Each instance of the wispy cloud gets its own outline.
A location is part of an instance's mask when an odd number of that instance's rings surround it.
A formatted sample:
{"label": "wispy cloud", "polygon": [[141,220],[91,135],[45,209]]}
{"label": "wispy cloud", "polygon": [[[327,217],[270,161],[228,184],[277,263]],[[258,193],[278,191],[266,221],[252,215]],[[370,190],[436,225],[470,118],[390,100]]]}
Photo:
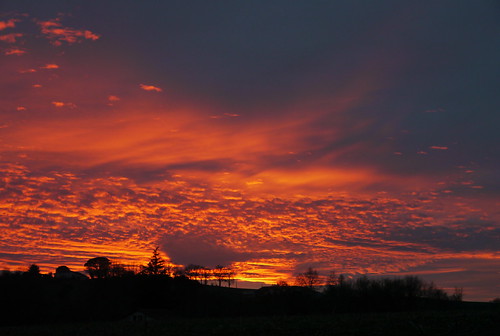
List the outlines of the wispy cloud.
{"label": "wispy cloud", "polygon": [[56,46],[60,46],[64,43],[71,44],[78,43],[84,40],[96,40],[100,38],[100,35],[94,33],[89,30],[79,29],[72,28],[63,26],[60,18],[50,20],[37,22],[40,28],[42,34],[51,41],[52,44]]}
{"label": "wispy cloud", "polygon": [[24,35],[20,33],[10,33],[12,34],[0,35],[0,41],[2,41],[8,43],[16,43],[18,38],[22,37]]}
{"label": "wispy cloud", "polygon": [[151,91],[162,92],[163,90],[161,88],[151,85],[140,84],[140,88],[143,90],[147,91]]}
{"label": "wispy cloud", "polygon": [[66,107],[71,108],[75,108],[77,107],[76,104],[69,102],[54,101],[53,100],[52,105],[58,108]]}
{"label": "wispy cloud", "polygon": [[40,67],[40,69],[44,69],[48,70],[57,69],[59,68],[59,65],[51,63],[52,64],[47,64],[43,66]]}
{"label": "wispy cloud", "polygon": [[18,55],[16,56],[22,55],[27,53],[24,49],[18,48],[9,48],[11,49],[7,49],[4,53],[6,55]]}

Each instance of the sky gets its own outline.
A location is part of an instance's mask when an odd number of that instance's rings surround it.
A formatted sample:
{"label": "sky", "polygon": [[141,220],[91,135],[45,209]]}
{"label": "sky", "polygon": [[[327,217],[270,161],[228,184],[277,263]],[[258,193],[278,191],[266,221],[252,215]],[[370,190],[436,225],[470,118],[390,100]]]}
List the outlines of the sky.
{"label": "sky", "polygon": [[500,73],[500,5],[495,1],[284,1],[38,1],[0,1],[0,269],[26,269],[33,262],[49,273],[62,264],[83,272],[85,260],[103,255],[117,262],[138,265],[146,263],[157,245],[165,258],[175,264],[226,265],[237,269],[240,286],[255,287],[283,280],[293,283],[295,275],[311,266],[326,276],[331,270],[351,276],[399,276],[415,274],[451,292],[454,287],[464,287],[464,299],[486,301],[500,296],[500,99],[498,93]]}

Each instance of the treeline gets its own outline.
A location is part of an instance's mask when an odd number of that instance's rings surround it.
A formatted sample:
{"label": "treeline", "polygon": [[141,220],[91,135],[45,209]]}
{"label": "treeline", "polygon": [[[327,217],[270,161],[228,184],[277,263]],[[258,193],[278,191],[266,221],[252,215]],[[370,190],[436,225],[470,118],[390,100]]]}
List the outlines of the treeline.
{"label": "treeline", "polygon": [[[356,279],[347,279],[343,274],[337,275],[333,270],[323,283],[317,271],[312,268],[308,268],[306,272],[297,274],[296,281],[296,285],[307,287],[312,289],[321,286],[325,286],[325,293],[336,296],[338,300],[343,296],[347,296],[351,299],[358,297],[391,298],[426,298],[440,300],[462,301],[463,297],[463,288],[456,287],[453,294],[449,294],[442,289],[437,287],[433,282],[426,282],[416,276],[408,276],[400,278],[389,278],[371,279],[364,275]],[[278,282],[278,285],[287,286],[286,282]]]}
{"label": "treeline", "polygon": [[[165,316],[220,316],[277,315],[379,311],[397,311],[456,307],[462,299],[462,289],[456,289],[453,295],[415,276],[400,278],[371,279],[365,276],[357,279],[350,279],[332,272],[326,279],[320,277],[317,271],[311,268],[297,275],[293,286],[284,281],[255,290],[230,288],[236,273],[228,267],[218,266],[212,269],[197,265],[189,265],[185,267],[175,267],[162,259],[156,247],[148,263],[140,267],[131,267],[111,262],[107,257],[91,258],[84,264],[91,279],[79,272],[73,272],[66,266],[57,267],[55,274],[42,274],[37,265],[31,265],[26,272],[3,272],[0,276],[0,295],[5,313],[0,314],[0,324],[15,324],[122,319],[137,311],[152,311]],[[210,283],[217,286],[206,286]]]}
{"label": "treeline", "polygon": [[161,257],[157,246],[147,264],[140,266],[134,266],[117,263],[105,257],[90,258],[84,265],[87,275],[70,270],[68,266],[58,266],[54,273],[42,274],[38,265],[32,264],[27,271],[0,271],[0,298],[4,313],[0,315],[0,325],[13,324],[22,324],[121,319],[140,309],[157,310],[170,315],[195,316],[222,315],[231,314],[232,305],[228,303],[239,296],[224,291],[235,284],[235,272],[232,268],[219,265],[212,268],[191,264],[184,267],[171,264]]}
{"label": "treeline", "polygon": [[284,281],[280,281],[275,285],[261,288],[257,292],[259,298],[267,309],[267,313],[278,312],[285,314],[339,312],[400,311],[450,308],[459,306],[463,298],[463,290],[456,287],[454,293],[450,294],[438,287],[432,282],[427,282],[416,276],[408,276],[400,278],[370,278],[366,276],[350,279],[341,274],[337,276],[335,272],[331,272],[327,279],[322,279],[316,270],[309,268],[306,272],[298,274],[295,281],[295,285],[290,285]]}
{"label": "treeline", "polygon": [[0,293],[2,309],[0,316],[0,325],[30,324],[64,322],[123,319],[128,315],[140,309],[160,309],[176,315],[190,315],[190,305],[197,300],[200,284],[185,277],[152,276],[139,274],[114,276],[90,279],[84,275],[66,270],[53,275],[24,272],[3,272],[0,276]]}
{"label": "treeline", "polygon": [[[210,282],[215,283],[219,286],[226,285],[229,287],[235,282],[235,272],[232,268],[220,265],[215,266],[213,269],[200,265],[190,264],[185,267],[175,265],[168,263],[163,259],[158,251],[159,247],[156,247],[150,259],[147,264],[138,268],[113,262],[105,257],[98,257],[90,259],[84,264],[88,274],[93,279],[100,279],[116,277],[145,276],[164,276],[174,278],[186,278],[191,280],[195,280],[206,285]],[[56,270],[56,277],[58,275]]]}

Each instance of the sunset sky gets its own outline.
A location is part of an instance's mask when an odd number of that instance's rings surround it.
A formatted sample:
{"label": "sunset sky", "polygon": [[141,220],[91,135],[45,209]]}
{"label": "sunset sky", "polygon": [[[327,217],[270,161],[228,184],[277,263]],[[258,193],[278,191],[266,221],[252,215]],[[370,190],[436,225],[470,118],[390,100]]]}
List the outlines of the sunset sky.
{"label": "sunset sky", "polygon": [[87,259],[101,255],[126,264],[145,264],[156,245],[173,264],[227,265],[236,268],[241,286],[256,287],[282,280],[292,282],[296,274],[311,266],[326,276],[331,270],[349,275],[392,276],[416,274],[452,292],[455,286],[464,288],[464,299],[486,301],[500,296],[500,5],[495,1],[363,1],[359,0],[305,1],[274,0],[264,1],[42,1],[0,1],[0,269],[25,270],[33,262],[49,273],[62,264],[81,272]]}

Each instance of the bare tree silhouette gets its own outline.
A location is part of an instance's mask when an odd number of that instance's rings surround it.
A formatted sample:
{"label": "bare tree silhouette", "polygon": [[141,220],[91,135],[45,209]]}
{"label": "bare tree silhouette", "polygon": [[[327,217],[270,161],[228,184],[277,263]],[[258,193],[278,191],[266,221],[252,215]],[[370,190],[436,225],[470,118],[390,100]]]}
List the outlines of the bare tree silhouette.
{"label": "bare tree silhouette", "polygon": [[321,281],[319,275],[317,271],[311,267],[309,267],[307,271],[303,273],[299,273],[296,278],[296,281],[299,286],[307,287],[313,289],[321,284]]}

